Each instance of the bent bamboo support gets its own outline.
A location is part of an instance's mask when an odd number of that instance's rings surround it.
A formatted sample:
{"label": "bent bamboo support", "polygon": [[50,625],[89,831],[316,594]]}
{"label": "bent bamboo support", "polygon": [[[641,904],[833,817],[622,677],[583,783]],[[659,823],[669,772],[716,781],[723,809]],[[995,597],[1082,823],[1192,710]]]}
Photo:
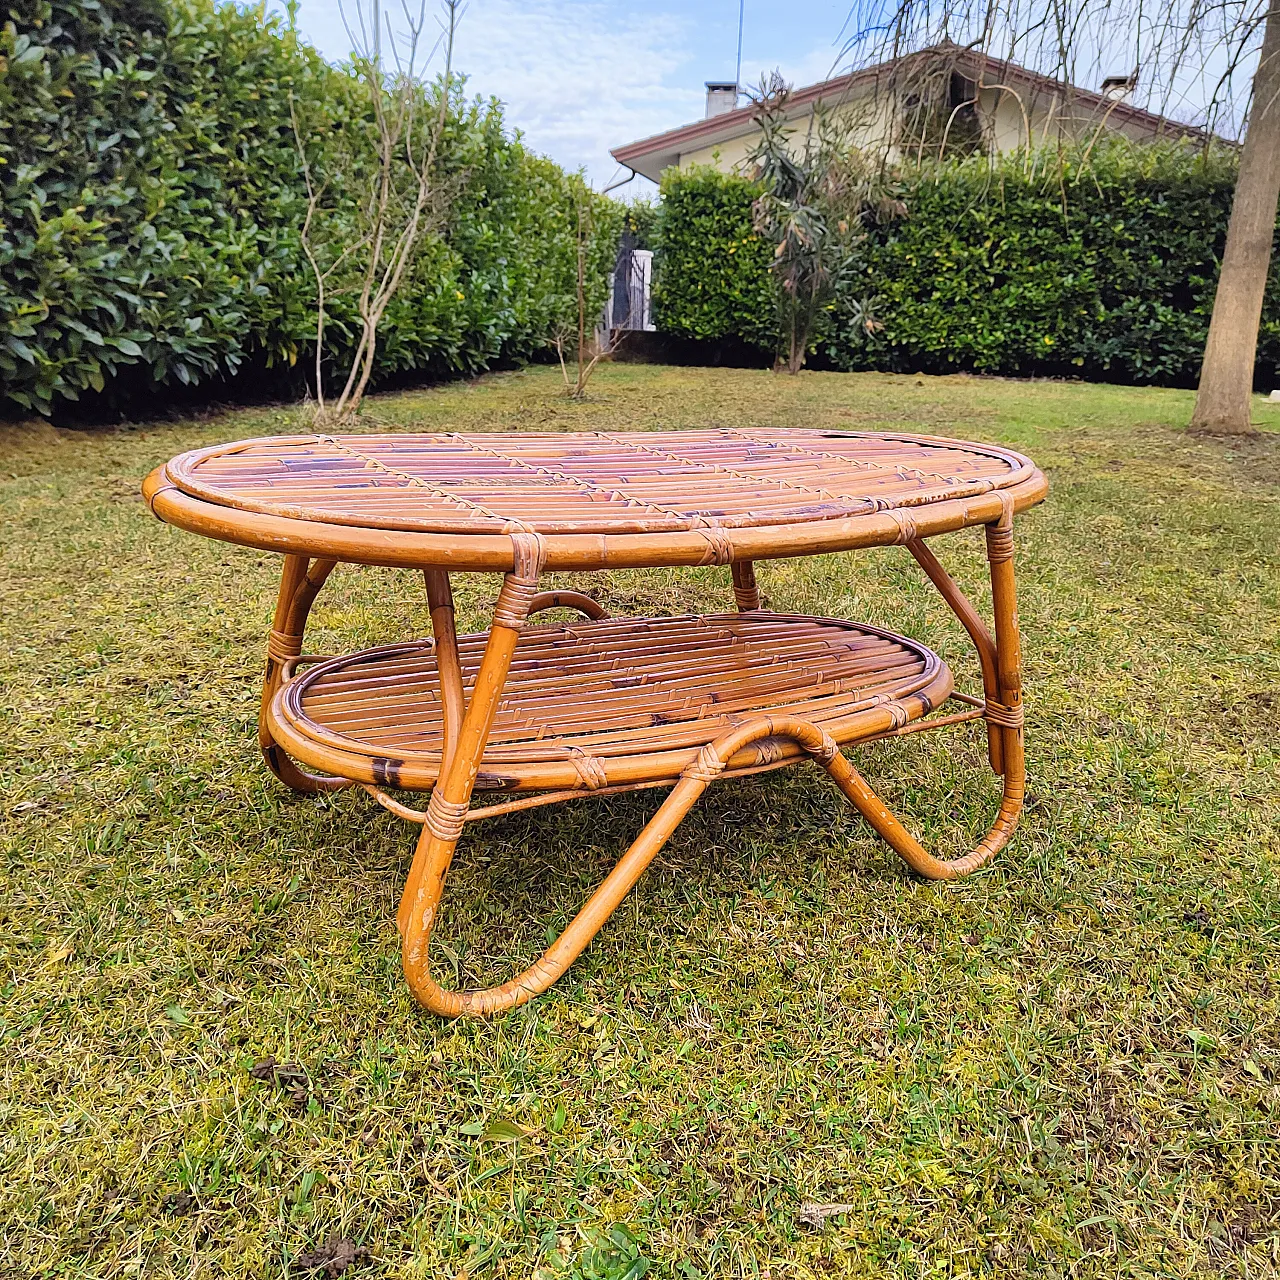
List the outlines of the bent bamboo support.
{"label": "bent bamboo support", "polygon": [[533,965],[504,984],[486,989],[453,991],[441,987],[429,969],[429,945],[456,839],[442,841],[428,826],[424,828],[418,851],[425,864],[405,892],[406,903],[413,886],[415,899],[401,917],[404,973],[416,998],[431,1011],[448,1018],[464,1014],[484,1016],[515,1008],[549,989],[584,951],[713,780],[720,775],[734,754],[757,739],[791,739],[824,768],[854,806],[917,873],[932,879],[955,879],[980,866],[1004,846],[1015,827],[1022,800],[1022,779],[1011,769],[1005,778],[1005,795],[995,827],[968,856],[945,862],[927,853],[880,800],[826,732],[808,721],[781,716],[758,718],[709,744],[684,772],[649,822],[561,935]]}
{"label": "bent bamboo support", "polygon": [[582,592],[564,589],[538,593],[529,604],[529,616],[544,610],[558,608],[574,609],[590,620],[601,620],[608,616],[604,607],[596,600]]}
{"label": "bent bamboo support", "polygon": [[301,770],[276,743],[268,725],[267,712],[273,698],[285,679],[287,665],[301,657],[303,636],[311,607],[336,564],[334,560],[319,559],[312,561],[302,555],[286,555],[271,631],[268,636],[266,665],[260,703],[258,736],[260,748],[267,765],[278,778],[293,790],[304,793],[341,790],[353,785],[348,779],[319,775]]}
{"label": "bent bamboo support", "polygon": [[763,738],[790,738],[825,765],[842,758],[834,739],[809,722],[787,717],[760,717],[703,747],[694,763],[686,768],[656,813],[566,929],[536,963],[503,985],[481,990],[450,991],[440,987],[429,970],[428,947],[443,891],[445,873],[457,838],[447,844],[425,825],[417,854],[424,861],[415,886],[415,899],[400,921],[404,936],[403,964],[407,980],[419,1001],[433,1012],[450,1018],[463,1013],[482,1016],[517,1007],[544,991],[560,978],[589,944],[711,782],[725,769],[727,761],[744,746]]}
{"label": "bent bamboo support", "polygon": [[[986,529],[995,621],[994,638],[931,552],[916,540],[909,547],[973,638],[982,664],[993,769],[1003,775],[1003,794],[996,820],[986,837],[968,855],[945,861],[928,853],[881,800],[825,731],[811,722],[790,716],[760,716],[710,742],[683,772],[655,814],[571,922],[537,962],[504,984],[484,989],[455,991],[442,988],[430,971],[429,946],[442,901],[447,872],[466,819],[472,788],[524,618],[545,595],[534,594],[540,565],[529,548],[504,583],[473,696],[466,711],[456,753],[442,785],[434,790],[397,917],[403,940],[403,968],[415,998],[441,1016],[489,1015],[522,1005],[554,984],[584,951],[712,781],[719,777],[736,753],[760,739],[790,739],[825,769],[847,799],[914,871],[930,879],[957,879],[980,867],[1006,845],[1016,826],[1025,794],[1018,623],[1012,559],[1012,503],[1006,503],[1000,519]],[[745,574],[735,576],[735,586],[744,591],[755,588]]]}
{"label": "bent bamboo support", "polygon": [[[993,828],[970,854],[950,860],[937,859],[921,846],[820,727],[793,716],[761,716],[733,729],[702,749],[694,763],[684,770],[660,807],[566,929],[537,962],[505,984],[482,990],[450,991],[440,986],[429,970],[429,944],[438,916],[448,869],[470,809],[470,798],[522,627],[529,616],[544,609],[568,607],[593,620],[606,614],[590,596],[570,590],[537,592],[543,559],[542,540],[534,534],[512,534],[517,549],[513,571],[506,575],[471,699],[464,699],[449,575],[441,569],[424,571],[440,675],[445,731],[440,783],[432,792],[416,854],[396,917],[403,936],[403,969],[417,1000],[437,1014],[484,1016],[520,1006],[555,983],[590,943],[706,789],[736,753],[760,739],[791,739],[822,766],[852,805],[916,873],[932,879],[957,879],[984,864],[1007,843],[1017,824],[1025,789],[1016,591],[1012,562],[1012,502],[1005,502],[999,519],[986,527],[995,627],[994,636],[928,547],[918,537],[905,544],[971,636],[981,665],[992,770],[1003,776],[1003,796]],[[259,734],[265,761],[282,781],[299,791],[335,790],[352,785],[348,779],[305,773],[274,743],[264,711],[299,656],[309,611],[335,562],[290,555],[286,561],[270,635]],[[734,593],[739,609],[761,607],[750,564],[733,564]]]}

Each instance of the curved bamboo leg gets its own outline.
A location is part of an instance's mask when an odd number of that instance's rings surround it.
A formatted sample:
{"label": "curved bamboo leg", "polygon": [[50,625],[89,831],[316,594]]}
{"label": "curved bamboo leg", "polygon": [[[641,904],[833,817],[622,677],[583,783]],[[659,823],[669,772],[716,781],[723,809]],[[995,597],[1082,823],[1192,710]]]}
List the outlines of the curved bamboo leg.
{"label": "curved bamboo leg", "polygon": [[282,682],[282,668],[288,660],[300,656],[306,623],[312,604],[337,562],[330,560],[309,561],[306,556],[288,555],[285,561],[272,627],[268,637],[266,665],[260,703],[259,726],[259,745],[267,765],[279,779],[294,790],[305,793],[343,789],[353,784],[346,780],[308,773],[300,769],[280,748],[271,734],[267,721],[267,710]]}
{"label": "curved bamboo leg", "polygon": [[[726,768],[726,762],[747,745],[764,738],[791,738],[827,767],[842,758],[831,736],[805,720],[782,716],[761,718],[733,730],[702,749],[694,763],[686,769],[652,818],[560,936],[536,963],[503,985],[478,990],[450,991],[441,987],[430,974],[428,948],[443,888],[443,868],[437,876],[434,864],[423,872],[423,884],[405,927],[405,974],[417,999],[431,1011],[450,1018],[462,1014],[483,1016],[520,1006],[547,989],[564,974],[599,931],[707,787]],[[430,858],[436,845],[425,826],[418,853],[426,846]]]}
{"label": "curved bamboo leg", "polygon": [[[1005,799],[991,833],[965,858],[942,862],[927,853],[871,790],[824,730],[799,718],[778,716],[756,719],[728,733],[702,749],[694,763],[686,768],[653,817],[563,932],[537,962],[506,983],[485,989],[450,991],[440,986],[429,970],[429,945],[443,891],[443,868],[428,867],[410,918],[401,921],[405,934],[405,973],[417,1000],[433,1012],[449,1018],[461,1015],[486,1016],[522,1005],[554,984],[584,951],[710,783],[742,748],[762,739],[791,738],[824,767],[849,800],[916,872],[929,878],[956,879],[981,865],[1006,843],[1015,826],[1022,799],[1021,756],[1005,776]],[[431,857],[437,845],[425,826],[418,851]]]}
{"label": "curved bamboo leg", "polygon": [[571,590],[557,590],[539,593],[530,603],[529,612],[530,616],[543,610],[555,608],[568,608],[575,609],[591,620],[600,620],[607,617],[607,611],[600,603],[584,593]]}
{"label": "curved bamboo leg", "polygon": [[739,611],[749,611],[758,610],[763,606],[755,575],[753,561],[734,561],[731,565],[732,583],[736,606]]}
{"label": "curved bamboo leg", "polygon": [[402,936],[402,961],[405,974],[416,994],[424,981],[428,991],[434,986],[427,973],[427,948],[454,850],[462,831],[472,792],[522,626],[534,601],[545,550],[538,535],[518,533],[512,535],[515,552],[514,570],[505,576],[484,652],[447,766],[430,796],[424,823],[397,913],[397,923]]}
{"label": "curved bamboo leg", "polygon": [[977,647],[983,675],[990,756],[993,769],[1003,776],[1003,795],[996,821],[983,841],[968,856],[940,861],[922,848],[847,760],[842,760],[829,772],[847,798],[907,863],[921,875],[935,879],[957,879],[984,864],[1007,843],[1016,826],[1025,798],[1025,764],[1021,694],[1021,653],[1013,559],[1012,502],[1007,500],[1000,519],[986,527],[987,556],[991,575],[995,629],[994,639],[977,613],[928,548],[918,541],[907,543],[910,550],[966,628]]}

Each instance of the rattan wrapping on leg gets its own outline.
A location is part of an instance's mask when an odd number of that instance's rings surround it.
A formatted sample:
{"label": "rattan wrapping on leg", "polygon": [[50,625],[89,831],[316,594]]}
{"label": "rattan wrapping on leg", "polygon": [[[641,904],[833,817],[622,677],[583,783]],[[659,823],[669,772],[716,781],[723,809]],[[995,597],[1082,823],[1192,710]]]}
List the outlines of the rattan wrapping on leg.
{"label": "rattan wrapping on leg", "polygon": [[753,563],[749,561],[735,561],[731,567],[733,591],[737,608],[741,611],[753,611],[761,608],[761,597],[756,580]]}
{"label": "rattan wrapping on leg", "polygon": [[512,576],[523,582],[536,582],[542,573],[546,559],[546,545],[544,537],[535,531],[523,527],[510,532],[513,548],[513,565]]}
{"label": "rattan wrapping on leg", "polygon": [[494,611],[494,624],[519,630],[523,626],[528,616],[532,603],[538,594],[538,584],[536,579],[526,581],[509,574],[505,578]]}
{"label": "rattan wrapping on leg", "polygon": [[1001,563],[1011,560],[1013,556],[1013,536],[1011,528],[1002,528],[997,525],[987,525],[986,530],[987,556],[991,564]]}
{"label": "rattan wrapping on leg", "polygon": [[983,716],[992,724],[1011,729],[1022,729],[1024,724],[1024,713],[1021,705],[1010,707],[993,700],[986,700],[983,707]]}
{"label": "rattan wrapping on leg", "polygon": [[303,638],[301,634],[284,632],[271,628],[268,633],[267,644],[267,654],[269,659],[281,663],[301,655]]}
{"label": "rattan wrapping on leg", "polygon": [[464,828],[465,818],[470,806],[468,801],[453,802],[446,800],[439,790],[434,790],[431,794],[426,812],[425,823],[432,833],[442,841],[456,841],[461,835]]}
{"label": "rattan wrapping on leg", "polygon": [[1013,557],[1013,533],[1012,524],[1014,512],[1014,505],[1012,497],[1005,493],[1001,493],[1001,515],[999,520],[985,526],[987,558],[991,565],[1001,564],[1011,561]]}
{"label": "rattan wrapping on leg", "polygon": [[716,751],[712,743],[701,748],[694,762],[682,771],[681,777],[704,784],[713,781],[723,773],[727,764]]}
{"label": "rattan wrapping on leg", "polygon": [[733,546],[731,538],[722,530],[716,527],[697,528],[696,533],[707,542],[707,552],[699,563],[706,565],[728,565],[733,559]]}

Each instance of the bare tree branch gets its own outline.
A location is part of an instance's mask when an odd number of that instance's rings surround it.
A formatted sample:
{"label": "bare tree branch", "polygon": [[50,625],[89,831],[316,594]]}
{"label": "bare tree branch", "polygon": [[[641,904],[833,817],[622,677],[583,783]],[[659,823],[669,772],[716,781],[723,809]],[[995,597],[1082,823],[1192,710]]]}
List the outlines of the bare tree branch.
{"label": "bare tree branch", "polygon": [[[355,204],[360,230],[323,266],[314,242],[314,227],[322,190],[313,180],[296,118],[294,124],[308,195],[308,213],[304,224],[303,247],[317,284],[317,400],[321,416],[345,421],[357,413],[375,367],[379,327],[388,307],[413,268],[425,236],[444,219],[450,186],[440,167],[454,90],[453,55],[455,34],[462,11],[461,0],[443,0],[440,33],[425,58],[423,36],[427,21],[426,0],[413,9],[407,0],[401,0],[404,29],[397,31],[378,0],[340,2],[341,17],[353,47],[352,62],[365,94],[373,143],[372,172]],[[332,275],[359,262],[357,277],[345,286],[355,292],[359,331],[343,387],[330,408],[325,406],[321,381],[321,351]],[[443,49],[443,68],[432,89],[423,82],[424,70]]]}

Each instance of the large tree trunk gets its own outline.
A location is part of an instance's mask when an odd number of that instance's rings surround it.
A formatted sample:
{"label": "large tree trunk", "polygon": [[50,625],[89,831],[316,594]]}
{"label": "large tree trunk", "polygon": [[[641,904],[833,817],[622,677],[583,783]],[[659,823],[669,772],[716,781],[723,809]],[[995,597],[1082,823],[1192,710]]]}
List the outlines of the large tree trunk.
{"label": "large tree trunk", "polygon": [[1251,401],[1257,341],[1280,195],[1280,0],[1273,0],[1269,6],[1259,64],[1254,78],[1252,107],[1243,149],[1191,428],[1220,435],[1251,432]]}

